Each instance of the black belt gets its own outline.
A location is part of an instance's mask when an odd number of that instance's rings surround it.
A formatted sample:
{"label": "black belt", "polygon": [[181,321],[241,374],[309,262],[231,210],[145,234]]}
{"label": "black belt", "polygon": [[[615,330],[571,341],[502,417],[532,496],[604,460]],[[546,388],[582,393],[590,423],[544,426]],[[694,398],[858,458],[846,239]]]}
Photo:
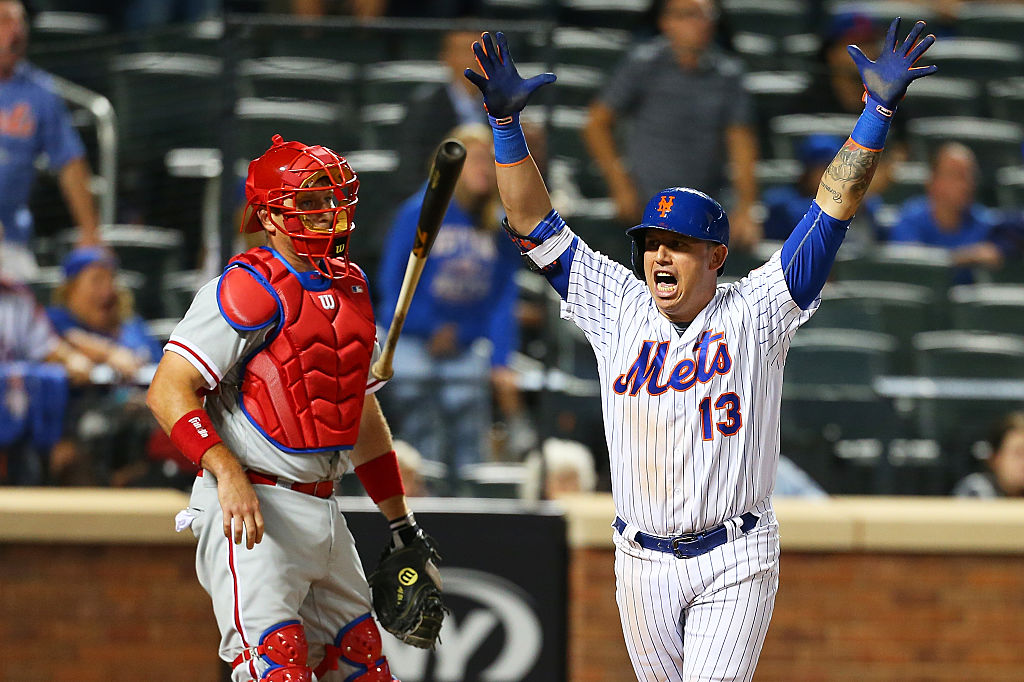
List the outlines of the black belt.
{"label": "black belt", "polygon": [[[633,540],[643,548],[672,554],[678,558],[692,558],[706,553],[728,541],[728,530],[724,523],[711,529],[698,533],[685,533],[675,537],[667,538],[651,535],[637,531],[634,538],[626,538]],[[738,529],[743,533],[747,533],[756,526],[760,517],[752,512],[747,512],[737,517],[742,521]],[[617,516],[612,526],[622,535],[628,523]]]}

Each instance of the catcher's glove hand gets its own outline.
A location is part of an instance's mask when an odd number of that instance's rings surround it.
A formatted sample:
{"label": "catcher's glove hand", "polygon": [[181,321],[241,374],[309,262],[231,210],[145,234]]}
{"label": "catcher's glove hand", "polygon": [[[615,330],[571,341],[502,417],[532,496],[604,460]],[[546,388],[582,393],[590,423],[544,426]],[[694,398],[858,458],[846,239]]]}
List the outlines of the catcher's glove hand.
{"label": "catcher's glove hand", "polygon": [[383,628],[406,644],[425,649],[435,647],[447,608],[442,599],[440,574],[437,567],[440,557],[431,538],[420,530],[413,541],[399,548],[391,544],[384,551],[377,567],[368,578],[374,609]]}

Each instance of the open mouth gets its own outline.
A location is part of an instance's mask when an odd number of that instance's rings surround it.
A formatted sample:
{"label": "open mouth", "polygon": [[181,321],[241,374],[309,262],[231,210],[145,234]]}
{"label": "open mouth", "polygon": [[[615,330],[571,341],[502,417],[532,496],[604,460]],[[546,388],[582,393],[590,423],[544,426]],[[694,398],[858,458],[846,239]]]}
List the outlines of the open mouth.
{"label": "open mouth", "polygon": [[653,277],[656,291],[661,294],[669,294],[675,291],[678,283],[676,277],[667,272],[655,272]]}

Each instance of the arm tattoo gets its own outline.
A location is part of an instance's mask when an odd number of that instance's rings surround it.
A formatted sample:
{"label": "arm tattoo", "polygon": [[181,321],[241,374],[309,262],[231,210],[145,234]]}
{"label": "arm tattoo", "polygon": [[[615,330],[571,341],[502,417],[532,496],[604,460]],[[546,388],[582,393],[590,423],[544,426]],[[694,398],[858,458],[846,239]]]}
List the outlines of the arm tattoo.
{"label": "arm tattoo", "polygon": [[831,188],[822,178],[822,186],[832,195],[837,203],[843,203],[842,199],[845,197],[855,204],[861,200],[869,185],[877,167],[881,152],[868,150],[848,140],[825,171],[825,177],[834,181],[836,189]]}

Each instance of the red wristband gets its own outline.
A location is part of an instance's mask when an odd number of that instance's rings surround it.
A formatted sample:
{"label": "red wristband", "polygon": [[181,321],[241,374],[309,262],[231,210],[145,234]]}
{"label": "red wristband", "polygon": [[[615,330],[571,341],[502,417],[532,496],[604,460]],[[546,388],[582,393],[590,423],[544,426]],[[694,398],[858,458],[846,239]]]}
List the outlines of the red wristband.
{"label": "red wristband", "polygon": [[174,425],[170,433],[171,441],[185,457],[199,467],[202,456],[213,446],[222,442],[204,409],[197,409],[183,415]]}
{"label": "red wristband", "polygon": [[378,504],[382,501],[396,495],[404,495],[405,491],[396,454],[393,450],[355,467],[354,471],[373,502]]}

